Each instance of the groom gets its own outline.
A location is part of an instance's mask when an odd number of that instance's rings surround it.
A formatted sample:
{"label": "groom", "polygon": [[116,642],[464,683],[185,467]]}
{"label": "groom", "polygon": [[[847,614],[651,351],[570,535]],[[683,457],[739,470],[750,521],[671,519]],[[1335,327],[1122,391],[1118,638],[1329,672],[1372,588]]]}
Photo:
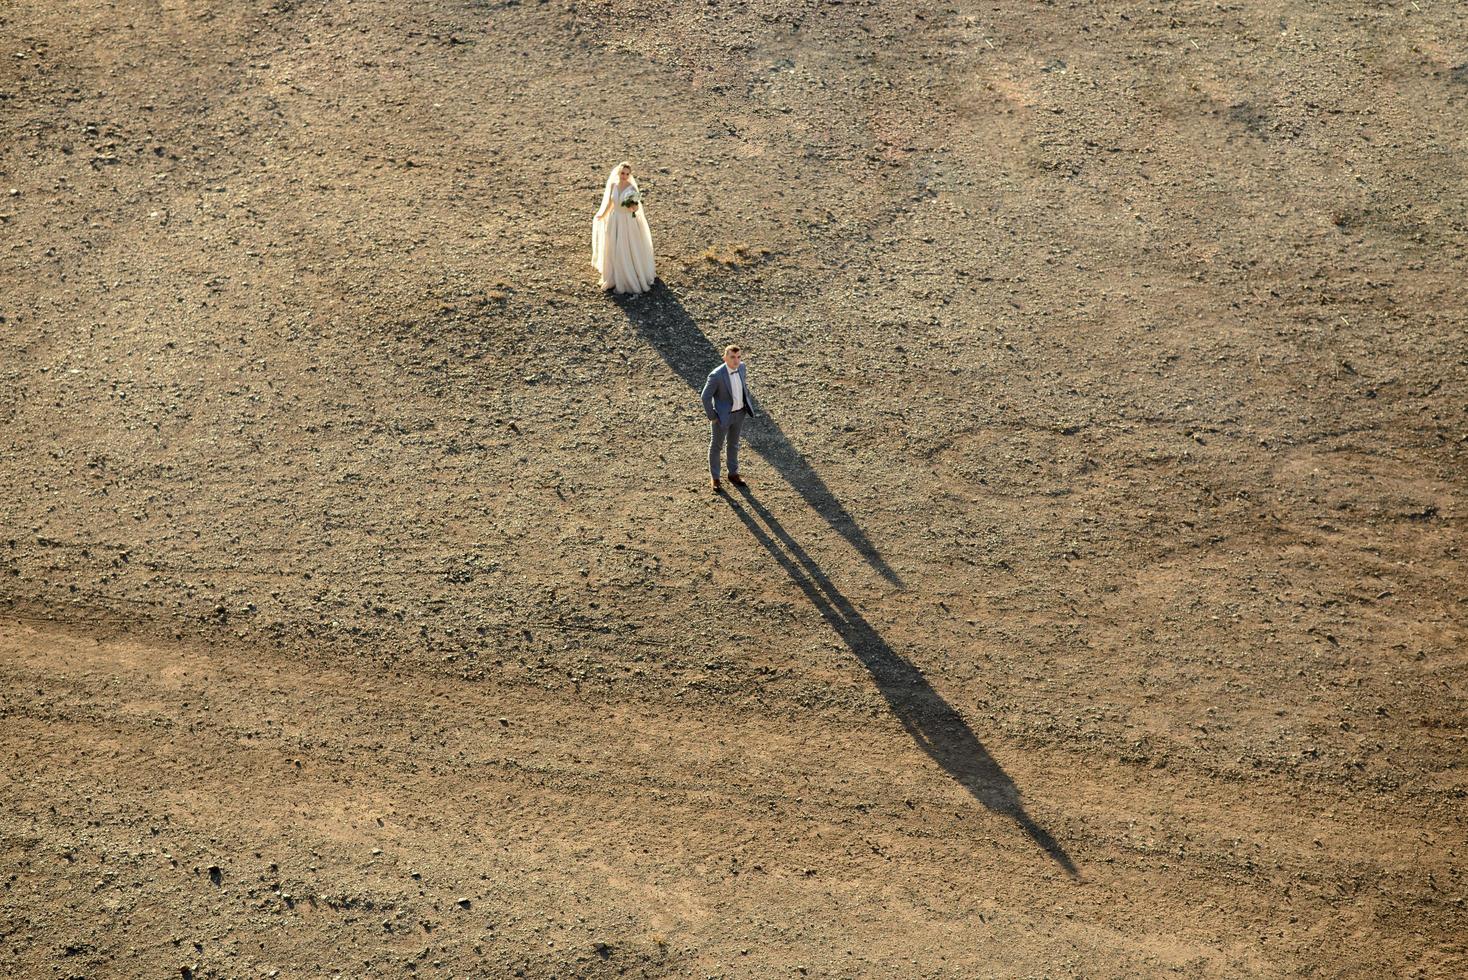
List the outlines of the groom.
{"label": "groom", "polygon": [[730,481],[737,486],[746,486],[738,470],[738,450],[744,421],[757,414],[757,405],[748,387],[740,349],[737,345],[729,345],[724,352],[724,363],[710,372],[701,395],[703,405],[712,427],[709,449],[709,460],[712,490],[716,493],[723,492],[720,480],[720,455],[727,437],[727,461]]}

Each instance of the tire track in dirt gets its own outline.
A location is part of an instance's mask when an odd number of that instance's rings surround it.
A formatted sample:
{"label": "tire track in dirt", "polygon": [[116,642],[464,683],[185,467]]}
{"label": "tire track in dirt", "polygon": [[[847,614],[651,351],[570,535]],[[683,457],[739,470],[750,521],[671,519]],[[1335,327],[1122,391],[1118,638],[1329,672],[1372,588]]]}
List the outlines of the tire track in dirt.
{"label": "tire track in dirt", "polygon": [[[374,929],[391,922],[380,946],[357,921],[340,920],[342,954],[394,957],[399,920],[436,923],[420,931],[438,959],[468,956],[471,942],[527,949],[546,920],[565,922],[551,895],[566,893],[601,910],[586,933],[635,951],[639,963],[662,963],[655,935],[681,934],[710,961],[741,964],[737,949],[768,944],[755,911],[782,902],[826,935],[863,920],[868,945],[894,951],[955,917],[980,916],[1017,964],[1055,968],[1044,949],[1056,942],[1142,971],[1187,963],[1222,972],[1282,967],[1310,951],[1308,936],[1289,928],[1259,948],[1184,907],[1168,913],[1151,902],[1178,889],[1193,894],[1197,908],[1229,907],[1288,926],[1283,907],[1302,912],[1350,897],[1349,907],[1331,911],[1363,926],[1401,903],[1430,905],[1426,874],[1450,875],[1384,814],[1337,824],[1330,795],[1299,798],[1283,786],[1233,785],[1202,777],[1085,764],[1082,756],[1007,746],[999,751],[1074,856],[1082,875],[1056,904],[1053,883],[1064,875],[1012,821],[983,809],[909,741],[890,717],[840,725],[727,710],[684,712],[602,705],[408,671],[392,677],[186,646],[161,647],[121,637],[104,640],[11,622],[0,627],[6,753],[15,761],[0,789],[8,804],[4,839],[34,862],[66,851],[101,868],[119,851],[135,859],[106,884],[179,899],[211,863],[237,888],[229,900],[206,889],[189,899],[200,919],[240,949],[323,925],[295,907],[371,903]],[[138,943],[161,924],[118,924],[112,944]],[[12,949],[46,960],[12,912]],[[695,906],[680,905],[670,882],[705,880]],[[1293,857],[1313,835],[1325,863],[1302,867]],[[816,943],[803,956],[840,974],[844,966]],[[465,892],[476,915],[472,929],[449,913]],[[979,939],[968,963],[976,970],[998,949]],[[900,971],[898,959],[865,966]],[[480,918],[496,921],[492,944]],[[1159,828],[1162,796],[1171,812]],[[936,894],[922,883],[951,882]],[[879,909],[887,925],[865,922]]]}

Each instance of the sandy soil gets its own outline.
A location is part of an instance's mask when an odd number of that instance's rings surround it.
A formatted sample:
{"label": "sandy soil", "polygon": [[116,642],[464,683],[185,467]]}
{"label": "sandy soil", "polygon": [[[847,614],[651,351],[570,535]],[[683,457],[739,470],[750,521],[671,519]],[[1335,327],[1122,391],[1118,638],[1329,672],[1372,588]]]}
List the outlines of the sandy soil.
{"label": "sandy soil", "polygon": [[[1468,501],[1468,9],[1452,3],[1277,3],[507,2],[20,3],[0,7],[0,890],[0,973],[24,977],[516,976],[821,977],[1460,976],[1468,971],[1465,505]],[[662,282],[647,297],[612,299],[596,290],[587,237],[606,170],[623,157],[640,171]],[[747,493],[709,494],[697,387],[727,341],[743,343],[766,416],[751,423]]]}

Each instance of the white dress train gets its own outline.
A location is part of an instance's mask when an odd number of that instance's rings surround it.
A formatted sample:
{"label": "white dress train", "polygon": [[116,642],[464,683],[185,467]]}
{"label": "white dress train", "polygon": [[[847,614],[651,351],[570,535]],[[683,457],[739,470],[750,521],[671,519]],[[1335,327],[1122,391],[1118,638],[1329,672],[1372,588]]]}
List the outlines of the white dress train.
{"label": "white dress train", "polygon": [[656,274],[654,253],[650,229],[644,214],[645,205],[640,205],[635,212],[624,206],[623,201],[637,189],[630,184],[623,188],[612,187],[610,210],[605,217],[592,221],[592,264],[598,270],[600,288],[612,288],[619,293],[642,293],[652,288]]}

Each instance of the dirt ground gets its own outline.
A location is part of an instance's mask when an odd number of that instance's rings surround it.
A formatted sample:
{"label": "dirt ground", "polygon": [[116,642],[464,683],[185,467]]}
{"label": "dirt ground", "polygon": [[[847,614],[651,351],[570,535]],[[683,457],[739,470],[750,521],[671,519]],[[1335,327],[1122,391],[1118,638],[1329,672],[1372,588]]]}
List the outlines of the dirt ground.
{"label": "dirt ground", "polygon": [[[1437,0],[1238,3],[540,0],[17,3],[0,9],[0,974],[19,977],[1459,977],[1468,973],[1468,627],[1464,541],[1468,482],[1468,6]],[[589,224],[609,167],[626,157],[641,176],[662,278],[648,296],[603,296],[589,264]],[[698,386],[728,341],[743,343],[764,416],[750,423],[743,493],[710,494]]]}

